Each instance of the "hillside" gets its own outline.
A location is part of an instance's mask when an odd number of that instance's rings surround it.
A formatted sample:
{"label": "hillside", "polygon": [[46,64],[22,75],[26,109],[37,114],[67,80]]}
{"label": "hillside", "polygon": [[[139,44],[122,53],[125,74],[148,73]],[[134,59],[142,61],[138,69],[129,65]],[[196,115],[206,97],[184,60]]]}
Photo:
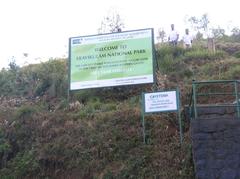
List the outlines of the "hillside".
{"label": "hillside", "polygon": [[154,90],[152,85],[129,86],[110,88],[86,90],[71,93],[69,105],[67,98],[67,59],[56,59],[43,63],[20,68],[13,62],[8,70],[4,69],[0,72],[0,145],[0,178],[124,178],[165,178],[170,179],[181,178],[185,179],[194,177],[189,134],[189,124],[184,115],[184,106],[189,104],[192,80],[205,80],[240,79],[240,62],[238,54],[240,49],[237,43],[225,43],[219,42],[215,53],[208,51],[204,46],[195,46],[191,49],[184,49],[180,47],[172,48],[166,45],[158,46],[156,50],[157,58],[156,86],[158,90],[167,89],[174,89],[179,86],[181,93],[182,116],[184,123],[184,142],[182,147],[179,142],[178,124],[174,113],[167,113],[150,115],[146,117],[147,138],[147,146],[142,143],[142,135],[140,95],[142,91],[146,92]]}

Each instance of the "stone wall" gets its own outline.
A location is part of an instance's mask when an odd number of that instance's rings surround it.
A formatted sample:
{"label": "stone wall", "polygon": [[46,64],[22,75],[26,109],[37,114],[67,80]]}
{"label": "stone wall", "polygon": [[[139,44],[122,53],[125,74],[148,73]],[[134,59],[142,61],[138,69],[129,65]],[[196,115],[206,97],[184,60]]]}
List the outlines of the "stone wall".
{"label": "stone wall", "polygon": [[228,118],[216,118],[214,119],[207,119],[203,120],[197,119],[191,121],[191,136],[192,142],[193,158],[195,167],[196,179],[240,179],[240,119]]}

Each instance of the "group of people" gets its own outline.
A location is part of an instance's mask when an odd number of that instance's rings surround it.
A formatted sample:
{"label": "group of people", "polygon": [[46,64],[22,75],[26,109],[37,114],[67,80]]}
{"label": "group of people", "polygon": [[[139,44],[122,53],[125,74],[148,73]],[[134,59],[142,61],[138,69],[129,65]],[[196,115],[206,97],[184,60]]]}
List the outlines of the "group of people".
{"label": "group of people", "polygon": [[[179,34],[175,29],[174,24],[171,24],[171,30],[168,37],[168,42],[169,40],[170,45],[175,46],[177,45],[179,38]],[[189,29],[185,29],[185,33],[182,40],[183,40],[184,49],[185,48],[191,48],[192,46],[192,40],[193,40],[191,35],[189,33]]]}

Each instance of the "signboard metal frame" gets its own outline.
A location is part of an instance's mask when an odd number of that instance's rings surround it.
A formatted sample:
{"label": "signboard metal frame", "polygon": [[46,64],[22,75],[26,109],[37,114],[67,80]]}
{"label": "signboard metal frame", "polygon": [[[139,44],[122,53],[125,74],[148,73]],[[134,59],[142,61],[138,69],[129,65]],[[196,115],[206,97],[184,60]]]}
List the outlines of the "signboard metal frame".
{"label": "signboard metal frame", "polygon": [[135,32],[139,31],[150,30],[151,32],[151,46],[152,50],[151,54],[152,66],[152,74],[153,80],[152,82],[138,83],[133,84],[129,83],[127,84],[123,84],[111,86],[112,85],[106,86],[91,87],[87,88],[71,89],[71,62],[71,55],[72,57],[71,50],[71,42],[73,38],[83,38],[97,36],[101,36],[105,35],[115,34],[117,33],[114,33],[99,34],[93,35],[81,36],[73,37],[69,38],[69,52],[68,71],[68,88],[69,92],[68,92],[70,95],[70,91],[74,91],[83,89],[100,88],[110,87],[119,86],[125,86],[149,84],[155,84],[156,82],[156,77],[155,73],[156,69],[156,58],[154,42],[154,32],[153,28],[144,28],[146,29],[141,29],[126,31],[118,32],[116,32],[120,34],[121,33]]}
{"label": "signboard metal frame", "polygon": [[146,112],[145,109],[145,95],[148,94],[152,94],[150,93],[142,93],[142,102],[141,106],[142,110],[141,109],[142,119],[143,135],[143,141],[145,145],[146,143],[146,133],[145,120],[145,116],[149,114],[158,113],[172,112],[176,112],[177,113],[177,117],[179,124],[179,129],[180,141],[181,145],[183,141],[182,127],[181,112],[180,99],[180,95],[179,88],[174,89],[176,90],[157,91],[151,93],[154,94],[154,93],[171,92],[176,92],[176,104],[177,109],[175,110],[156,111],[152,112]]}

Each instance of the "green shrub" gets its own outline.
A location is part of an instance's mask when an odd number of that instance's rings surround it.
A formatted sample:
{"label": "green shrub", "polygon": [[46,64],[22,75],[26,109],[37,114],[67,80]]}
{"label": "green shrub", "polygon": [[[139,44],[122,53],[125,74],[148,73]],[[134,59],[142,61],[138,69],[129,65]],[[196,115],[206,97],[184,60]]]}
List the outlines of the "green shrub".
{"label": "green shrub", "polygon": [[172,46],[167,45],[160,47],[157,51],[157,58],[161,60],[162,59],[167,55],[170,55],[171,54],[174,59],[179,57],[183,55],[184,55],[186,50],[183,48],[178,46],[174,47]]}
{"label": "green shrub", "polygon": [[177,79],[182,79],[186,78],[187,79],[191,78],[194,74],[194,72],[190,69],[186,67],[187,68],[178,68],[179,71],[176,71],[175,75]]}
{"label": "green shrub", "polygon": [[240,65],[235,65],[237,66],[234,66],[227,71],[223,76],[223,79],[233,79],[234,81],[234,79],[238,80],[240,77]]}
{"label": "green shrub", "polygon": [[16,157],[10,161],[7,168],[1,172],[1,169],[0,171],[1,175],[0,173],[1,178],[23,178],[29,175],[33,175],[39,168],[39,164],[37,161],[33,151],[26,151],[22,153],[18,153]]}
{"label": "green shrub", "polygon": [[115,178],[113,173],[112,172],[108,170],[104,175],[102,178],[105,179],[114,179]]}
{"label": "green shrub", "polygon": [[16,82],[15,84],[16,78],[16,73],[15,71],[7,70],[6,71],[5,69],[0,72],[0,87],[1,95],[3,96],[7,96],[16,95]]}
{"label": "green shrub", "polygon": [[138,106],[140,103],[140,96],[139,95],[137,96],[132,97],[128,100],[128,104],[130,108],[137,107],[138,107]]}
{"label": "green shrub", "polygon": [[238,51],[234,53],[234,55],[236,58],[240,58],[240,51]]}
{"label": "green shrub", "polygon": [[87,118],[88,114],[86,110],[80,110],[78,114],[78,116],[82,119]]}
{"label": "green shrub", "polygon": [[50,81],[41,81],[41,83],[40,81],[34,90],[34,95],[36,96],[40,96],[44,95],[44,94],[49,87],[51,86]]}
{"label": "green shrub", "polygon": [[226,55],[226,53],[222,51],[211,52],[209,50],[205,49],[198,49],[196,50],[191,50],[185,53],[184,58],[186,60],[212,60],[223,59]]}
{"label": "green shrub", "polygon": [[68,100],[64,98],[62,99],[61,100],[56,108],[56,109],[61,110],[65,109],[69,106],[68,101]]}
{"label": "green shrub", "polygon": [[5,153],[10,151],[11,147],[9,143],[5,140],[0,138],[0,154]]}
{"label": "green shrub", "polygon": [[77,91],[73,93],[73,97],[72,98],[81,102],[82,103],[86,103],[88,101],[93,101],[97,99],[95,98],[99,98],[99,91],[102,89],[87,89],[83,90]]}
{"label": "green shrub", "polygon": [[105,103],[107,104],[102,104],[101,107],[101,111],[103,112],[112,111],[116,110],[117,106],[115,103]]}
{"label": "green shrub", "polygon": [[9,70],[4,69],[0,71],[0,87],[1,95],[10,96],[19,96],[26,95],[31,96],[35,95],[36,96],[43,95],[48,93],[52,96],[56,97],[63,96],[67,97],[67,91],[68,83],[67,76],[68,76],[67,72],[67,68],[66,59],[52,59],[47,62],[26,66],[21,68],[7,69]]}
{"label": "green shrub", "polygon": [[33,106],[26,105],[22,106],[15,111],[14,118],[16,120],[20,119],[24,119],[31,116],[31,115],[37,111],[36,107],[34,106]]}
{"label": "green shrub", "polygon": [[150,170],[147,166],[148,160],[147,162],[147,157],[144,155],[140,156],[136,157],[138,158],[131,158],[127,159],[126,163],[126,167],[122,170],[120,172],[118,175],[119,178],[135,178],[135,176],[138,176],[140,178],[146,178],[150,177],[151,169]]}
{"label": "green shrub", "polygon": [[39,164],[33,151],[27,151],[23,152],[20,152],[13,158],[7,162],[7,166],[5,166],[2,168],[0,168],[0,178],[4,178],[9,179],[14,178],[12,179],[18,178],[22,178],[26,177],[30,175],[34,176],[38,170],[39,168]]}
{"label": "green shrub", "polygon": [[36,73],[38,80],[37,84],[38,84],[35,90],[35,96],[42,95],[48,93],[48,95],[52,96],[53,97],[63,96],[67,97],[67,90],[68,82],[67,78],[68,74],[67,73],[67,69],[66,60],[64,59],[52,59],[47,62],[39,64],[38,63],[38,68],[36,68]]}
{"label": "green shrub", "polygon": [[159,70],[163,73],[167,73],[172,72],[176,70],[175,67],[176,63],[177,63],[174,59],[172,55],[173,54],[168,54],[164,56],[163,59],[159,60],[158,63]]}

